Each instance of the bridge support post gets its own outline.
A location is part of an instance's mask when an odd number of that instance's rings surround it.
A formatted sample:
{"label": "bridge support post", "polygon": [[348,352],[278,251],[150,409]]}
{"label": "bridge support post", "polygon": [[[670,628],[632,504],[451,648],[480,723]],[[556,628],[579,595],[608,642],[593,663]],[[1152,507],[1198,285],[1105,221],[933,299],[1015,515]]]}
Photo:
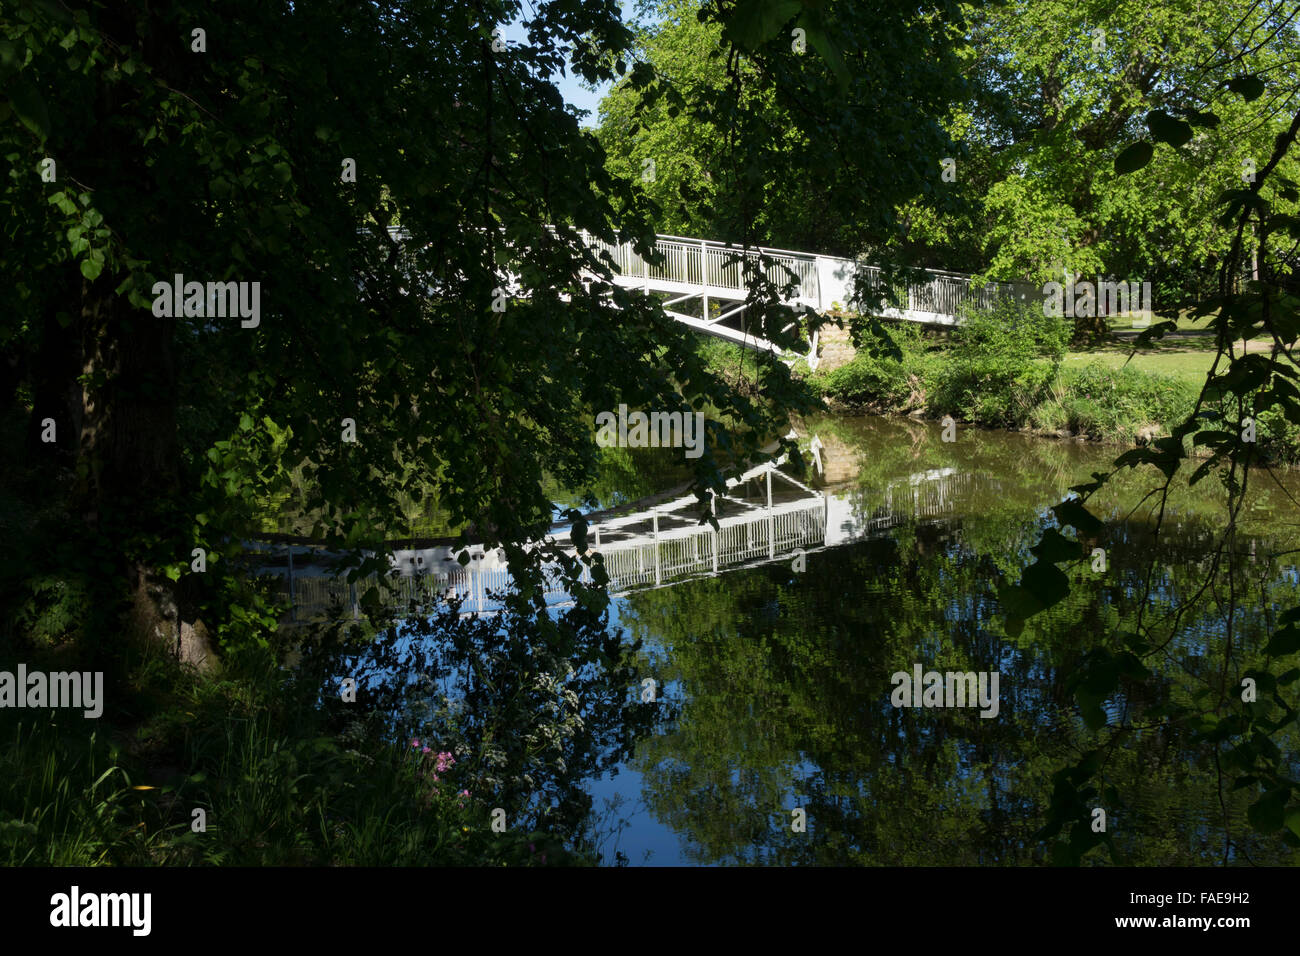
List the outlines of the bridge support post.
{"label": "bridge support post", "polygon": [[[718,530],[714,527],[712,537],[712,568],[715,575],[718,570],[719,535]],[[710,514],[716,518],[716,499],[717,495],[716,491],[710,490]]]}
{"label": "bridge support post", "polygon": [[655,552],[655,585],[661,584],[661,571],[660,548],[658,542],[658,514],[656,513],[652,516],[653,524],[652,539]]}
{"label": "bridge support post", "polygon": [[707,248],[705,240],[701,240],[700,248],[701,258],[701,279],[703,306],[703,320],[707,322],[709,319],[709,299],[707,291],[708,287],[707,266]]}
{"label": "bridge support post", "polygon": [[770,467],[766,474],[767,507],[768,513],[769,553],[769,559],[774,559],[775,555],[775,527],[773,509],[772,484],[772,475]]}
{"label": "bridge support post", "polygon": [[829,494],[823,491],[823,544],[828,547],[830,542],[829,509]]}

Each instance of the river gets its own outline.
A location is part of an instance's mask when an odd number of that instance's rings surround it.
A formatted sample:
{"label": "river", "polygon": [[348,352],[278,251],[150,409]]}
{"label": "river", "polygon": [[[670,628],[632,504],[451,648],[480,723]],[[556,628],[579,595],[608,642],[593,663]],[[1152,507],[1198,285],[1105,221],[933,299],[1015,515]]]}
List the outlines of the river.
{"label": "river", "polygon": [[[1260,786],[1229,789],[1223,754],[1194,731],[1239,710],[1242,678],[1270,665],[1262,651],[1282,609],[1297,605],[1300,480],[1253,471],[1234,547],[1235,610],[1225,608],[1227,577],[1197,596],[1225,522],[1223,488],[1212,477],[1163,501],[1164,527],[1156,538],[1158,472],[1124,472],[1090,505],[1104,523],[1068,569],[1072,592],[1063,602],[1009,629],[1001,589],[1015,584],[1068,488],[1110,468],[1118,449],[967,428],[945,443],[937,425],[902,419],[828,417],[801,423],[801,432],[822,439],[825,476],[808,479],[831,496],[830,529],[858,528],[820,550],[613,596],[608,619],[626,647],[639,642],[630,669],[599,676],[609,649],[586,656],[573,703],[588,723],[563,745],[559,769],[539,757],[548,731],[518,727],[519,737],[543,743],[505,750],[496,763],[525,762],[515,775],[538,790],[534,821],[565,821],[574,843],[601,852],[603,864],[1022,864],[1069,858],[1057,844],[1073,832],[1075,845],[1100,842],[1082,861],[1161,865],[1296,862],[1296,851],[1280,833],[1259,833],[1246,818]],[[1099,699],[1091,727],[1072,682],[1099,651],[1122,654],[1140,623],[1146,629],[1145,676],[1121,675]],[[899,706],[899,685],[919,672],[996,678],[996,707],[964,706],[939,692],[928,706]],[[942,505],[869,528],[899,486],[921,486],[945,476]],[[471,655],[525,669],[534,658],[461,641],[461,670]],[[1297,777],[1295,721],[1258,746],[1279,748],[1282,769]],[[1060,776],[1092,750],[1097,754],[1089,780],[1064,787]],[[644,494],[657,461],[627,473],[631,498]],[[460,702],[460,713],[487,699],[481,674],[477,690]],[[619,696],[632,700],[633,717],[608,705]],[[1059,833],[1041,833],[1054,814],[1066,821]],[[484,779],[498,784],[510,769],[500,767]]]}

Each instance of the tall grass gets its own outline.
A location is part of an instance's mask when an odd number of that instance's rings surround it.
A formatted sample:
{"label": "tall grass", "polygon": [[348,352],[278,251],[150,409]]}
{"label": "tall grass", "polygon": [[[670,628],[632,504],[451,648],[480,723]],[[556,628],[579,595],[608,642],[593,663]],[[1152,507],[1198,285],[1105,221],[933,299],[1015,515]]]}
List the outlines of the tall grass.
{"label": "tall grass", "polygon": [[178,671],[153,670],[152,685],[134,703],[156,702],[142,721],[90,722],[76,712],[6,710],[3,739],[0,755],[0,865],[390,865],[527,864],[540,858],[528,844],[545,846],[549,863],[583,863],[543,834],[490,831],[490,808],[458,794],[453,779],[431,786],[423,761],[405,742],[378,739],[360,720],[342,720],[318,703],[317,690],[263,658],[260,670],[244,662],[219,681],[202,681]]}

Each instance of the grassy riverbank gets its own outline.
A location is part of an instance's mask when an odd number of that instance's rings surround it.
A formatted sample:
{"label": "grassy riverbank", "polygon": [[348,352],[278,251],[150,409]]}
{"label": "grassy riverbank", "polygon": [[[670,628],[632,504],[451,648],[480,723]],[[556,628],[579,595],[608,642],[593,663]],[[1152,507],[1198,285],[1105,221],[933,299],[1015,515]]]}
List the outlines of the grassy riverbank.
{"label": "grassy riverbank", "polygon": [[[104,714],[89,721],[78,711],[4,709],[0,714],[0,778],[0,865],[312,865],[551,865],[589,862],[546,834],[489,829],[490,807],[472,793],[454,764],[439,776],[440,741],[394,742],[340,699],[316,704],[317,685],[302,672],[290,676],[268,658],[244,658],[216,680],[203,679],[158,656],[135,656],[121,673],[107,675]],[[25,653],[28,670],[56,670],[65,653]],[[13,672],[14,661],[4,661],[0,669]]]}
{"label": "grassy riverbank", "polygon": [[[1086,350],[1071,351],[1067,344],[1069,329],[1064,321],[1009,309],[976,317],[949,335],[906,324],[890,325],[889,339],[867,337],[852,362],[835,370],[812,373],[809,380],[833,409],[934,418],[949,416],[962,423],[1126,445],[1143,444],[1166,435],[1190,413],[1215,355],[1211,337],[1177,339],[1134,353],[1132,345],[1116,339]],[[1261,459],[1290,465],[1300,462],[1300,430],[1271,409],[1258,416],[1257,433]]]}

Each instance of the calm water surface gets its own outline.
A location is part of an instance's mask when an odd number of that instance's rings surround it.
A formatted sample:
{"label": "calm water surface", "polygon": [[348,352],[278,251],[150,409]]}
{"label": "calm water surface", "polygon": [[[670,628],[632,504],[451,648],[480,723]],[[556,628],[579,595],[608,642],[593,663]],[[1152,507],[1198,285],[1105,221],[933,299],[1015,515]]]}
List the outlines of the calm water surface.
{"label": "calm water surface", "polygon": [[[1237,588],[1246,595],[1232,618],[1232,651],[1225,656],[1229,620],[1212,595],[1193,601],[1224,520],[1223,491],[1210,480],[1169,497],[1159,540],[1153,534],[1158,499],[1142,500],[1159,475],[1126,474],[1092,506],[1106,526],[1086,547],[1105,549],[1104,573],[1085,556],[1071,569],[1070,599],[1009,634],[998,589],[1015,583],[1067,488],[1111,467],[1116,450],[969,429],[947,444],[930,424],[872,418],[807,422],[825,443],[826,482],[848,524],[863,527],[900,502],[897,487],[947,474],[942,501],[888,529],[809,555],[801,573],[787,560],[615,597],[610,621],[643,642],[640,672],[659,681],[659,719],[615,773],[585,783],[605,833],[604,860],[646,864],[1020,864],[1046,860],[1045,842],[1035,838],[1053,794],[1053,774],[1090,748],[1106,744],[1097,803],[1124,861],[1139,864],[1295,863],[1294,850],[1245,827],[1246,794],[1220,793],[1212,753],[1201,752],[1158,716],[1161,703],[1240,684],[1240,673],[1259,659],[1278,610],[1297,603],[1295,554],[1273,556],[1299,546],[1296,478],[1257,475],[1237,540]],[[1087,729],[1067,681],[1093,647],[1120,648],[1121,633],[1134,629],[1141,609],[1146,625],[1163,623],[1170,644],[1149,662],[1155,678],[1126,684],[1103,704],[1111,723],[1132,725],[1122,734]],[[999,672],[999,711],[989,719],[970,708],[897,708],[891,705],[892,673],[926,670]],[[1295,764],[1295,732],[1274,739]],[[807,831],[792,833],[793,807],[807,812]],[[1107,862],[1104,848],[1087,859]]]}

